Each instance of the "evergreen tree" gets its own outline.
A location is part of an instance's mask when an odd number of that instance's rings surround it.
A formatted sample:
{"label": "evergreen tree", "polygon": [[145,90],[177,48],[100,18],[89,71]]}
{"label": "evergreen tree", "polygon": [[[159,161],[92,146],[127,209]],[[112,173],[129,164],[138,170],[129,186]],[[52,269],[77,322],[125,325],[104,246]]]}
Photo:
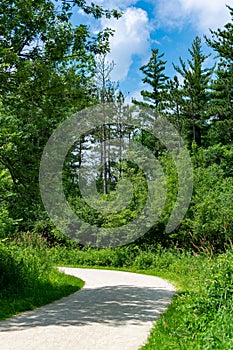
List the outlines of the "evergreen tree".
{"label": "evergreen tree", "polygon": [[[232,68],[233,50],[233,23],[229,21],[224,27],[224,29],[219,29],[216,31],[210,30],[210,31],[212,35],[212,39],[207,39],[209,38],[205,37],[207,42],[214,50],[218,52],[220,58],[221,56],[222,60],[222,63],[227,66]],[[233,8],[229,6],[227,6],[230,12],[230,14],[233,21]]]}
{"label": "evergreen tree", "polygon": [[209,116],[208,117],[209,89],[211,76],[213,72],[213,68],[203,68],[204,63],[209,56],[204,55],[202,52],[202,46],[200,37],[196,37],[193,42],[192,47],[189,51],[192,59],[188,59],[188,66],[180,57],[180,66],[173,65],[176,71],[184,78],[183,89],[183,103],[182,110],[185,120],[186,137],[189,143],[195,142],[200,147],[202,143],[202,139]]}
{"label": "evergreen tree", "polygon": [[[219,143],[226,144],[232,142],[233,136],[233,123],[232,118],[233,96],[233,25],[231,21],[225,25],[224,29],[219,29],[216,31],[211,31],[212,39],[206,38],[208,44],[218,53],[219,61],[216,73],[216,76],[212,84],[212,90],[210,112],[212,116],[212,121],[209,132],[208,139],[208,143],[211,144]],[[233,8],[229,7],[230,13],[233,20]]]}
{"label": "evergreen tree", "polygon": [[165,99],[164,106],[165,107],[164,114],[169,121],[174,125],[181,136],[184,136],[184,118],[182,112],[183,102],[183,90],[177,76],[174,76],[174,78],[169,80],[167,86],[167,91],[165,95]]}
{"label": "evergreen tree", "polygon": [[144,102],[140,102],[135,100],[132,101],[135,103],[146,107],[150,107],[158,111],[162,109],[163,95],[164,90],[166,89],[168,77],[164,74],[166,61],[163,61],[162,58],[165,54],[159,54],[159,49],[152,49],[152,54],[150,58],[148,63],[140,68],[145,76],[142,80],[143,83],[148,85],[151,90],[142,90],[141,93]]}

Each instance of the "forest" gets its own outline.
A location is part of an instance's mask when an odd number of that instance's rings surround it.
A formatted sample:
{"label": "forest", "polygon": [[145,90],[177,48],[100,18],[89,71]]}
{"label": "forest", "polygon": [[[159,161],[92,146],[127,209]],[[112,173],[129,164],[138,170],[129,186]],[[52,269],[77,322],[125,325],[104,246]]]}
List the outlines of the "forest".
{"label": "forest", "polygon": [[[118,268],[161,276],[175,282],[180,291],[171,306],[155,327],[145,349],[181,349],[181,338],[185,349],[230,349],[233,345],[233,329],[230,317],[233,305],[233,176],[232,112],[233,96],[233,26],[232,21],[215,31],[210,29],[210,36],[196,37],[190,44],[188,61],[180,58],[178,65],[173,65],[177,74],[172,77],[166,76],[166,60],[158,48],[151,48],[151,58],[140,69],[143,75],[141,99],[128,104],[120,86],[109,78],[115,64],[106,60],[110,48],[109,39],[115,35],[110,27],[93,35],[85,24],[73,25],[72,20],[73,10],[79,8],[88,15],[97,19],[102,17],[119,19],[123,14],[114,9],[107,9],[84,0],[61,1],[41,0],[5,0],[0,3],[0,214],[0,319],[53,301],[82,287],[82,283],[75,278],[58,273],[54,266],[96,266],[106,268]],[[41,163],[47,142],[55,130],[75,116],[77,122],[97,110],[98,124],[75,139],[64,159],[61,177],[66,200],[73,211],[83,221],[77,226],[63,220],[59,203],[50,198],[54,206],[47,211],[42,200],[48,184],[40,187]],[[172,230],[166,230],[179,196],[185,200],[189,179],[192,183],[192,191],[186,211]],[[151,133],[147,126],[147,117],[157,129],[169,125],[170,140],[164,143],[158,133]],[[46,175],[52,193],[58,192],[55,171]],[[216,63],[208,65],[208,56],[203,53],[203,42],[208,44]],[[179,150],[178,159],[180,174],[172,152],[175,143]],[[82,166],[89,175],[78,187]],[[84,193],[90,181],[94,182],[96,192]],[[152,155],[160,165],[154,168],[146,154]],[[150,190],[152,194],[147,212],[143,211]],[[144,234],[136,233],[138,215]],[[183,152],[184,148],[189,156],[189,169]],[[127,160],[125,148],[132,144]],[[147,181],[150,176],[156,179],[151,186]],[[103,202],[112,203],[112,212]],[[55,151],[55,155],[60,153],[61,142]],[[233,20],[233,8],[227,7]],[[46,164],[53,164],[53,154]],[[117,199],[120,208],[113,210]],[[152,220],[156,210],[157,219]],[[180,181],[184,175],[187,181]],[[167,124],[161,124],[165,118]],[[97,161],[100,165],[97,172]]]}

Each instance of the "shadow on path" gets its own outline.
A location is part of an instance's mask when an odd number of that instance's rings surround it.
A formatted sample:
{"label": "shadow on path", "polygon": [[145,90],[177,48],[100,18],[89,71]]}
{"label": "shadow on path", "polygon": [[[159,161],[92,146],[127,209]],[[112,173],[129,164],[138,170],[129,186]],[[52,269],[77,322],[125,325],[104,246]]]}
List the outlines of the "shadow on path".
{"label": "shadow on path", "polygon": [[38,309],[14,317],[4,321],[0,322],[0,331],[13,331],[22,330],[34,327],[45,327],[51,325],[64,326],[62,327],[73,326],[81,326],[95,323],[104,324],[115,327],[124,325],[128,323],[136,325],[142,322],[155,321],[166,308],[170,302],[171,297],[174,295],[174,291],[170,291],[162,288],[138,287],[126,285],[120,285],[116,286],[105,286],[94,289],[86,288],[70,296]]}

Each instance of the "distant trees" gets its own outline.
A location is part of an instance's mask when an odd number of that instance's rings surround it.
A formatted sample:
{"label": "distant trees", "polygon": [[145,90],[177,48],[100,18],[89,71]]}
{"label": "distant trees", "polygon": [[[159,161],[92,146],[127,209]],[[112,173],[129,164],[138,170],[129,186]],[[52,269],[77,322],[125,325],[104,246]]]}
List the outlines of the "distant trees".
{"label": "distant trees", "polygon": [[107,175],[109,159],[107,159],[107,133],[110,134],[110,125],[107,130],[106,112],[105,107],[107,100],[111,100],[109,102],[113,99],[114,93],[109,85],[110,78],[110,74],[114,67],[114,62],[107,62],[105,54],[98,56],[96,63],[96,77],[100,92],[100,100],[102,107],[102,123],[101,129],[102,127],[101,134],[102,132],[101,141],[101,159],[102,169],[103,189],[103,193],[106,194],[108,193],[108,188],[107,184],[108,180],[108,173]]}
{"label": "distant trees", "polygon": [[136,104],[142,105],[153,108],[156,111],[168,116],[168,118],[172,121],[187,140],[190,145],[194,142],[199,146],[202,144],[202,138],[208,117],[208,110],[210,90],[210,82],[213,71],[213,68],[204,68],[205,62],[208,57],[202,53],[201,41],[200,37],[196,37],[189,52],[191,57],[186,64],[182,58],[180,58],[180,65],[174,65],[175,69],[183,79],[183,85],[180,84],[176,75],[173,79],[168,79],[164,72],[166,61],[162,61],[163,54],[159,54],[158,49],[153,49],[151,58],[148,63],[140,68],[146,76],[141,80],[148,86],[148,90],[142,90],[143,101],[132,101]]}
{"label": "distant trees", "polygon": [[174,76],[173,79],[169,79],[166,91],[164,91],[164,108],[162,112],[162,113],[176,128],[180,135],[184,135],[185,121],[185,119],[183,115],[183,89],[179,80],[177,76]]}

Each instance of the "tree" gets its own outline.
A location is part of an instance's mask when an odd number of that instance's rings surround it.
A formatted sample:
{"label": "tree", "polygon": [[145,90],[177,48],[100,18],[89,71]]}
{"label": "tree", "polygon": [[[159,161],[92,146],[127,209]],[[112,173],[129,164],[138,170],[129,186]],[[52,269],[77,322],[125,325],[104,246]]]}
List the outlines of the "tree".
{"label": "tree", "polygon": [[[207,42],[214,50],[218,52],[220,58],[221,57],[224,61],[225,59],[225,65],[229,67],[229,68],[232,67],[233,47],[232,45],[233,41],[233,23],[229,21],[224,27],[224,29],[217,29],[217,31],[210,30],[210,31],[212,35],[212,39],[210,39],[205,36]],[[229,6],[226,7],[230,10],[230,14],[233,20],[233,8]]]}
{"label": "tree", "polygon": [[83,108],[95,102],[95,89],[92,81],[95,67],[94,54],[109,51],[108,39],[113,31],[107,29],[92,37],[87,27],[81,24],[75,27],[71,24],[72,11],[74,6],[81,8],[87,13],[97,18],[103,15],[109,17],[114,16],[119,18],[119,12],[107,10],[93,4],[88,6],[85,1],[71,1],[63,0],[57,9],[54,2],[49,0],[16,0],[6,0],[0,4],[1,21],[0,30],[0,78],[2,83],[0,88],[1,104],[0,122],[4,129],[8,129],[8,134],[0,133],[0,161],[3,167],[9,171],[14,184],[14,191],[17,195],[15,200],[10,202],[11,213],[16,218],[22,218],[26,229],[29,217],[33,220],[38,218],[42,215],[39,191],[38,174],[41,155],[45,145],[54,128],[72,112]]}
{"label": "tree", "polygon": [[[233,106],[233,25],[231,21],[225,25],[224,29],[219,29],[216,31],[211,30],[212,38],[210,39],[206,37],[207,42],[218,54],[219,61],[216,73],[216,76],[212,83],[212,89],[210,111],[212,117],[212,121],[209,132],[209,141],[213,143],[218,143],[227,144],[232,142],[233,136],[232,108]],[[228,7],[232,18],[233,20],[233,8]]]}
{"label": "tree", "polygon": [[144,102],[140,102],[133,100],[135,104],[143,105],[147,107],[151,107],[157,111],[161,109],[162,107],[163,95],[163,91],[166,89],[168,77],[164,73],[166,61],[162,61],[163,54],[159,54],[159,49],[152,49],[152,54],[150,59],[148,63],[139,69],[144,73],[145,77],[142,79],[143,83],[148,84],[152,91],[144,90],[140,91],[143,98]]}
{"label": "tree", "polygon": [[184,117],[182,113],[183,102],[183,90],[177,76],[174,76],[174,78],[169,80],[167,84],[167,90],[165,94],[165,100],[164,105],[165,109],[163,113],[170,122],[174,125],[181,136],[184,136]]}
{"label": "tree", "polygon": [[197,37],[193,40],[192,48],[188,50],[192,58],[188,60],[188,67],[181,57],[180,60],[180,66],[174,65],[175,70],[184,78],[183,91],[183,108],[182,108],[185,119],[186,129],[186,137],[189,143],[195,142],[200,147],[202,143],[202,139],[207,120],[208,120],[208,109],[209,95],[210,81],[214,68],[203,68],[204,63],[209,56],[204,55],[202,52],[201,38]]}
{"label": "tree", "polygon": [[211,120],[209,124],[208,133],[206,139],[206,146],[213,145],[219,143],[223,145],[226,145],[231,143],[233,139],[233,125],[232,116],[233,98],[232,94],[233,86],[233,78],[232,74],[228,71],[219,66],[216,72],[215,78],[212,82],[211,87],[211,97],[209,109],[209,112],[211,116]]}
{"label": "tree", "polygon": [[[109,159],[107,159],[107,148],[106,150],[107,143],[106,116],[105,103],[106,105],[108,95],[112,95],[107,93],[107,88],[110,92],[111,86],[106,87],[109,83],[110,74],[114,67],[114,62],[106,62],[106,55],[104,54],[99,56],[96,62],[96,74],[97,82],[100,87],[100,91],[102,108],[102,129],[101,146],[102,144],[101,151],[102,174],[103,180],[103,193],[106,194],[108,193],[108,188],[107,183],[108,181],[107,174],[109,166],[107,162],[109,163]],[[110,125],[109,127],[109,134],[110,132]]]}
{"label": "tree", "polygon": [[[164,54],[160,54],[158,49],[152,49],[152,53],[150,58],[147,64],[142,66],[140,69],[145,76],[141,81],[148,86],[148,90],[142,90],[141,94],[143,98],[143,101],[138,101],[134,99],[132,102],[136,105],[142,106],[146,108],[151,108],[153,111],[153,116],[155,120],[159,112],[163,111],[164,105],[165,90],[167,89],[168,77],[164,74],[166,61],[163,61],[162,58]],[[153,151],[157,156],[161,149],[161,145],[159,141],[154,138],[153,136],[148,133],[147,134],[143,128],[140,131],[139,139],[142,144],[154,150]]]}

